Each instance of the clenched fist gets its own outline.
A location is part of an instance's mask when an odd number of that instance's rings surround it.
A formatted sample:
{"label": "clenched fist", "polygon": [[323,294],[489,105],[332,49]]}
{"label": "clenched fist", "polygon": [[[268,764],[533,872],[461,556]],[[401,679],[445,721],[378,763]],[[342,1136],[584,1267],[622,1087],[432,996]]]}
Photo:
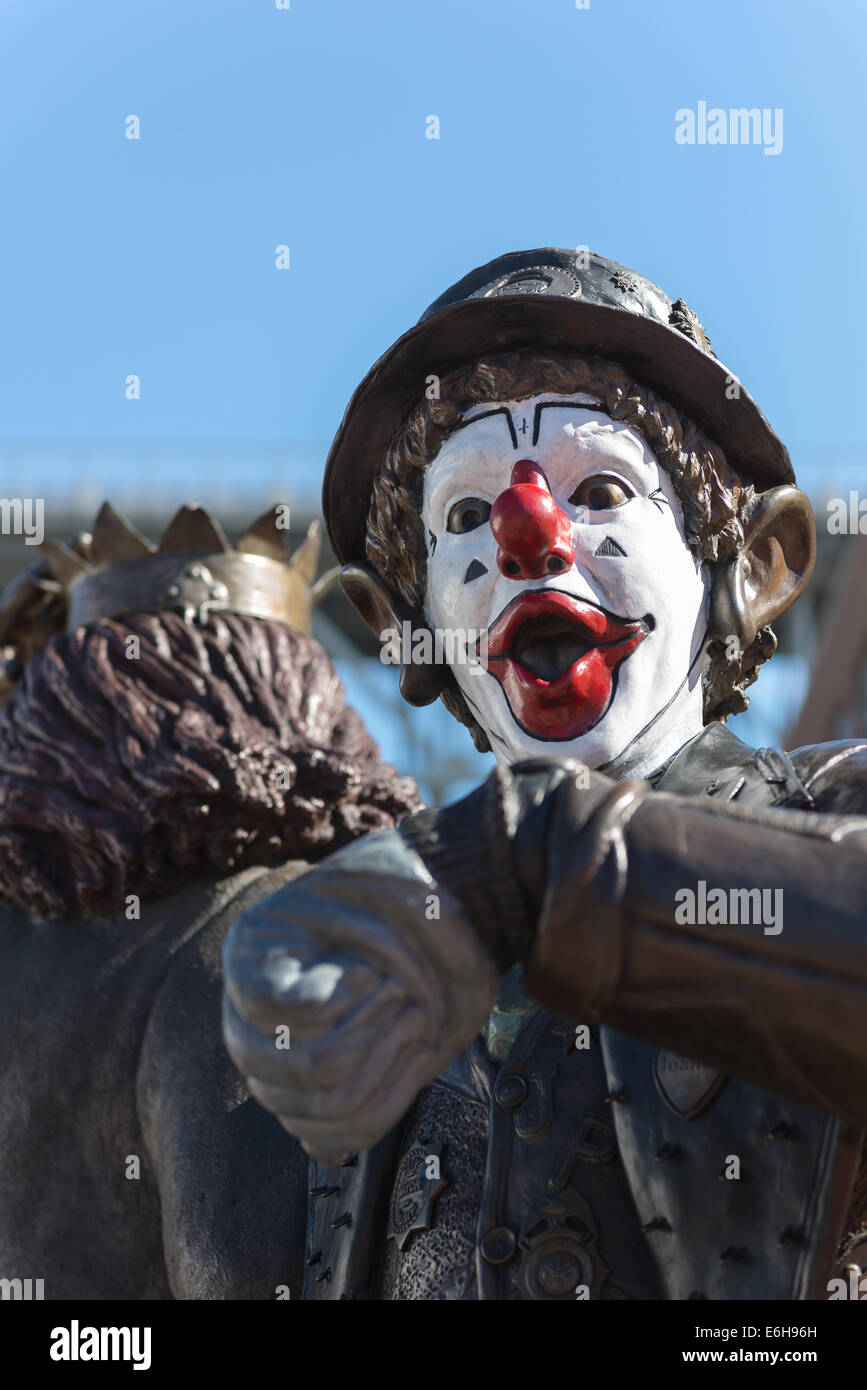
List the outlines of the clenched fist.
{"label": "clenched fist", "polygon": [[498,970],[457,900],[433,880],[421,858],[395,830],[376,833],[342,850],[246,912],[231,930],[224,946],[224,1036],[230,1056],[248,1081],[252,1093],[314,1157],[331,1164],[376,1142],[402,1117],[416,1096],[478,1033],[491,1009],[498,987]]}

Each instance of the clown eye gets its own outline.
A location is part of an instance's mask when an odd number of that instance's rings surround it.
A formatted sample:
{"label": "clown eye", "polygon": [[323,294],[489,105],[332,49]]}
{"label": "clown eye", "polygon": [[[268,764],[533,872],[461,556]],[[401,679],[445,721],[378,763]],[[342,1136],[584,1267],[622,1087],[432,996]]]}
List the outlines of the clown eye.
{"label": "clown eye", "polygon": [[613,509],[623,505],[631,499],[634,494],[622,483],[611,478],[597,476],[585,477],[568,500],[573,505],[596,511]]}
{"label": "clown eye", "polygon": [[448,514],[447,528],[449,532],[460,534],[466,533],[476,529],[489,519],[491,511],[491,503],[478,498],[465,498],[453,506]]}

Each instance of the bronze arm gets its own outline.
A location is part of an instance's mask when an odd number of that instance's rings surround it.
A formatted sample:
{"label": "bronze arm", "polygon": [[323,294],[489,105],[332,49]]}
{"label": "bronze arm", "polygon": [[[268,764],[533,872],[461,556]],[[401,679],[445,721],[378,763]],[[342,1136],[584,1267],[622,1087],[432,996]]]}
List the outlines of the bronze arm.
{"label": "bronze arm", "polygon": [[[862,1124],[867,1120],[867,818],[793,810],[745,809],[707,797],[680,797],[652,791],[646,782],[617,782],[581,771],[575,763],[538,761],[498,771],[471,796],[442,812],[424,812],[404,823],[401,832],[460,901],[502,969],[516,959],[524,962],[526,993],[576,1023],[600,1022]],[[730,923],[677,921],[694,892],[697,907],[720,889]],[[766,907],[765,921],[731,922],[733,903],[740,917]]]}

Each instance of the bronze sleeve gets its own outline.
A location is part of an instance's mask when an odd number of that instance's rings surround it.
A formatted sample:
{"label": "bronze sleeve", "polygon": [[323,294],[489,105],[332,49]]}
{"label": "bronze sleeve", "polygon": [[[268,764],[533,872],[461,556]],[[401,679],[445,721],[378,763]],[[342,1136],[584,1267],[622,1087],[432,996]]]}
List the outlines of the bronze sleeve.
{"label": "bronze sleeve", "polygon": [[[532,998],[576,1022],[601,1022],[860,1123],[867,1121],[867,819],[788,810],[756,810],[653,792],[643,783],[609,783],[609,795],[586,816],[580,793],[564,781],[546,823],[545,887],[534,943],[528,958],[525,988]],[[696,917],[719,915],[722,921],[686,920],[692,892]],[[712,890],[718,890],[715,910],[707,903]]]}

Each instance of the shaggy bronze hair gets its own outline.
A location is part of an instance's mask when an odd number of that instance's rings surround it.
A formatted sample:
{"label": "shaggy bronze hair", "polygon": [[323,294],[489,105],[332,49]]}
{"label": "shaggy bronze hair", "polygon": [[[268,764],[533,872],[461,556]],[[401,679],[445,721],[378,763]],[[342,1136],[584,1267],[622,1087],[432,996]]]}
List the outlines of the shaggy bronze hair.
{"label": "shaggy bronze hair", "polygon": [[[423,612],[426,586],[427,546],[421,514],[425,470],[471,406],[488,402],[525,399],[541,393],[572,395],[580,392],[593,396],[607,415],[639,432],[671,479],[683,509],[687,543],[701,562],[719,564],[735,556],[744,542],[743,525],[755,500],[755,490],[730,468],[722,450],[668,403],[635,382],[620,367],[603,359],[526,350],[470,362],[441,379],[438,399],[423,399],[396,434],[374,484],[367,528],[366,555],[382,578],[414,611]],[[704,722],[724,719],[749,707],[745,688],[756,679],[759,666],[773,654],[777,643],[770,627],[764,627],[746,651],[731,658],[724,642],[717,638],[708,645],[710,659],[704,680]],[[452,676],[441,695],[445,706],[469,728],[480,751],[489,750],[487,737],[471,713]]]}
{"label": "shaggy bronze hair", "polygon": [[344,703],[344,690],[333,665],[317,642],[278,622],[228,614],[211,616],[201,625],[188,624],[177,614],[165,612],[97,623],[53,638],[26,668],[22,684],[0,715],[0,895],[39,919],[120,914],[128,894],[155,897],[175,889],[182,875],[236,871],[250,865],[272,866],[293,858],[313,860],[371,830],[392,826],[421,804],[414,784],[384,764],[357,714]]}

